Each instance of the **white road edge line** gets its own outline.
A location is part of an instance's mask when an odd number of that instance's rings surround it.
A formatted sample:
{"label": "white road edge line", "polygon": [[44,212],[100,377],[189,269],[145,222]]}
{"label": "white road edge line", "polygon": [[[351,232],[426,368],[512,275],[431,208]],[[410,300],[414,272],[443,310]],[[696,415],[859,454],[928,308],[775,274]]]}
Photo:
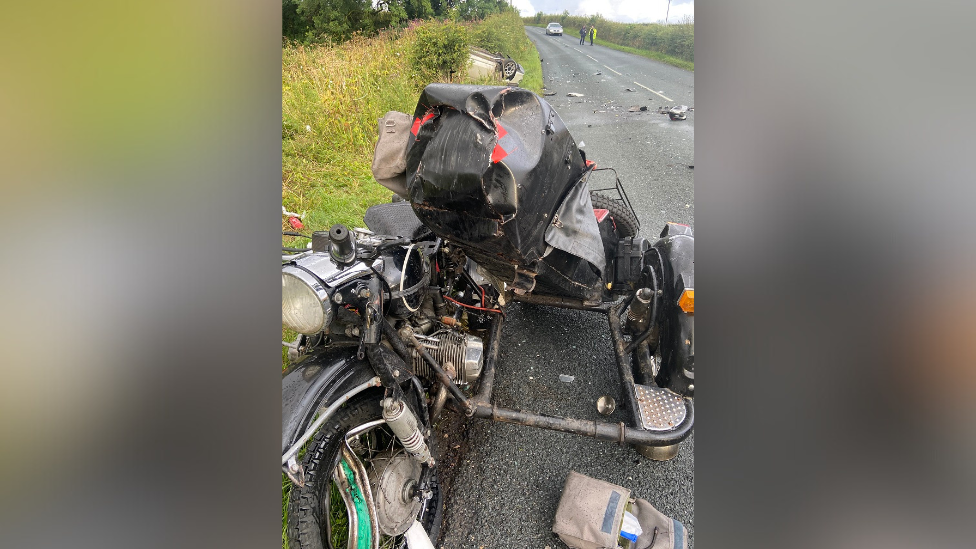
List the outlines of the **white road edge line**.
{"label": "white road edge line", "polygon": [[633,82],[637,85],[663,98],[668,101],[675,101],[659,93],[644,85],[637,82]]}
{"label": "white road edge line", "polygon": [[622,75],[622,74],[607,66],[605,64],[604,67],[618,75]]}

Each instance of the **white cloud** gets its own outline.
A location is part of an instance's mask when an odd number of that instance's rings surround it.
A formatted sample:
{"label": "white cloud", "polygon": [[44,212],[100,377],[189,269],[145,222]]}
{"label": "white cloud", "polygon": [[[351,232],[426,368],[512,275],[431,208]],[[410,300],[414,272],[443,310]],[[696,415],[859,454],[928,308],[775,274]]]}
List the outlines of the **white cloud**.
{"label": "white cloud", "polygon": [[513,0],[512,4],[515,8],[519,10],[520,15],[525,16],[533,15],[538,12],[533,6],[530,0]]}

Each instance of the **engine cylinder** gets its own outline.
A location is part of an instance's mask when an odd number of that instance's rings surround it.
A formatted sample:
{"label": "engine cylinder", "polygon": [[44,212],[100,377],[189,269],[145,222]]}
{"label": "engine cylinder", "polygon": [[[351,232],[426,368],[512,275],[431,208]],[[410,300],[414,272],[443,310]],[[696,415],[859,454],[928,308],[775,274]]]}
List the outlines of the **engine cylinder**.
{"label": "engine cylinder", "polygon": [[[446,330],[427,336],[416,336],[427,351],[444,369],[450,371],[449,363],[453,367],[455,380],[458,384],[471,383],[480,376],[483,365],[484,348],[481,338],[468,334],[462,334],[454,331]],[[412,366],[416,375],[429,379],[434,379],[433,373],[423,357],[418,354],[413,358]]]}

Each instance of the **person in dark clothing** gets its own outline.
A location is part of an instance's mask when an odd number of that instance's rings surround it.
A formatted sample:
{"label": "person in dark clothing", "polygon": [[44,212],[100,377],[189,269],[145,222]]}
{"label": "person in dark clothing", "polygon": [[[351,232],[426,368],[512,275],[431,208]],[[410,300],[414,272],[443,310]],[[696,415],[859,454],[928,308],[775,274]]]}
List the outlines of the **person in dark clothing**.
{"label": "person in dark clothing", "polygon": [[580,45],[585,45],[585,41],[588,31],[587,25],[583,25],[579,31],[580,35]]}
{"label": "person in dark clothing", "polygon": [[589,33],[590,45],[593,46],[593,41],[595,37],[597,31],[595,27],[596,26],[594,26],[589,29]]}

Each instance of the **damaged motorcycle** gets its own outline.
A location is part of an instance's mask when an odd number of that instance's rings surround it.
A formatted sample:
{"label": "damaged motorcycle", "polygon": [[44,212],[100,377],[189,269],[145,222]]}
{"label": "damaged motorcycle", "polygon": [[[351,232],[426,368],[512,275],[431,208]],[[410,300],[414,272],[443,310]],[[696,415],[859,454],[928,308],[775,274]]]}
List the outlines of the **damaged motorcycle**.
{"label": "damaged motorcycle", "polygon": [[[434,449],[433,422],[447,406],[469,417],[572,433],[633,446],[641,454],[659,460],[672,458],[694,425],[694,239],[690,227],[669,222],[651,241],[639,235],[640,224],[618,176],[586,159],[557,113],[538,95],[520,88],[433,84],[424,89],[413,115],[391,112],[381,119],[373,169],[377,180],[396,194],[393,202],[368,208],[364,230],[337,225],[311,235],[311,248],[282,255],[282,325],[300,335],[287,343],[290,364],[282,378],[282,467],[293,483],[289,501],[287,533],[292,548],[345,547],[421,547],[437,540],[444,506]],[[492,391],[507,310],[515,302],[590,311],[607,317],[628,424],[520,412],[493,404]],[[590,176],[601,171],[615,180],[607,189],[591,189]]]}

